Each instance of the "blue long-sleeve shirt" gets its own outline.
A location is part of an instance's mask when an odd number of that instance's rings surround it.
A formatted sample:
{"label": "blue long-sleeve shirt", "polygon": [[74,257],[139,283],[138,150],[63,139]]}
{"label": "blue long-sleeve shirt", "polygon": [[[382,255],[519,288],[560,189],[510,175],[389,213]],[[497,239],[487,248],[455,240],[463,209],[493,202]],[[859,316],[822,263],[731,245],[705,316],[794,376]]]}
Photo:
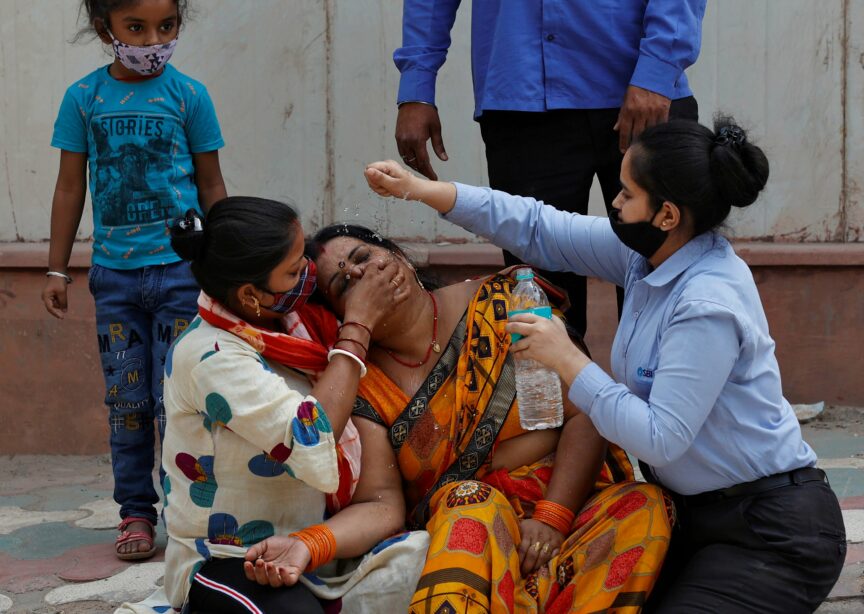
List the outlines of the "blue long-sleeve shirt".
{"label": "blue long-sleeve shirt", "polygon": [[[707,0],[473,0],[471,53],[476,119],[486,110],[543,111],[558,109],[620,108],[629,83],[674,99],[692,95],[684,70],[696,61],[701,45],[701,24]],[[437,72],[444,63],[451,42],[450,33],[461,0],[403,0],[403,46],[395,51],[394,60],[401,76],[397,102],[418,101],[434,104]]]}
{"label": "blue long-sleeve shirt", "polygon": [[590,417],[601,435],[651,465],[657,478],[667,487],[686,495],[708,491],[815,464],[815,452],[803,441],[798,421],[783,394],[774,343],[751,272],[725,239],[712,231],[693,238],[653,271],[645,258],[620,243],[607,219],[563,212],[535,200],[458,184],[456,206],[444,218],[486,238],[532,264],[548,270],[565,270],[610,281],[625,288],[622,317],[613,343],[611,361],[614,379],[592,362],[569,385],[569,399]]}

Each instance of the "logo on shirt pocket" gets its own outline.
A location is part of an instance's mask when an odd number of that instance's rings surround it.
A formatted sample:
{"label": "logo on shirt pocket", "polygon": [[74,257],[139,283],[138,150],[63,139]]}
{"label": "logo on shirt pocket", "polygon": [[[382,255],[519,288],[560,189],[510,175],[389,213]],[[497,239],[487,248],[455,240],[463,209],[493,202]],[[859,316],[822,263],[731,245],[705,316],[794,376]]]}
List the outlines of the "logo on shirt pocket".
{"label": "logo on shirt pocket", "polygon": [[637,377],[644,379],[653,379],[655,374],[655,370],[650,368],[642,367],[638,367],[636,371]]}

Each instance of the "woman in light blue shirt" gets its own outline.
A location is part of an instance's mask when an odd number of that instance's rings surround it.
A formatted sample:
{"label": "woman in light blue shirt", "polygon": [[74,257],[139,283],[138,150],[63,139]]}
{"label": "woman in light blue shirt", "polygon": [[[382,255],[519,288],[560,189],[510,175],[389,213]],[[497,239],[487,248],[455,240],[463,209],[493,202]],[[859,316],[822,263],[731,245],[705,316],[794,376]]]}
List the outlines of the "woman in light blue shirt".
{"label": "woman in light blue shirt", "polygon": [[764,155],[729,118],[719,118],[713,131],[694,122],[674,121],[647,129],[623,159],[621,189],[608,219],[562,212],[540,202],[484,188],[423,180],[408,173],[395,162],[377,162],[366,169],[367,181],[377,194],[419,200],[438,210],[446,219],[480,235],[538,267],[600,278],[626,288],[623,312],[612,348],[612,378],[571,343],[561,322],[528,315],[515,316],[508,328],[525,336],[512,349],[555,370],[569,387],[568,398],[588,415],[600,433],[642,460],[648,477],[671,490],[679,512],[679,530],[652,603],[663,612],[811,612],[826,597],[841,571],[846,550],[844,526],[838,503],[784,396],[772,337],[750,269],[716,230],[725,220],[731,208],[752,205],[768,179],[769,165]]}

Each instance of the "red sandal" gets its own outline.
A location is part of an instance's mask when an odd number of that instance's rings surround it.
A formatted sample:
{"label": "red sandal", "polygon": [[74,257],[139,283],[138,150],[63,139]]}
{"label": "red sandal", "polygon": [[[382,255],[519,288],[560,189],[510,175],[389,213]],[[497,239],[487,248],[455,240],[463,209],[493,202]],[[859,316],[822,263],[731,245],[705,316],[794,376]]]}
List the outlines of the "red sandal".
{"label": "red sandal", "polygon": [[[129,516],[121,520],[118,529],[121,533],[116,539],[115,544],[115,548],[127,543],[137,541],[143,541],[149,544],[150,548],[146,551],[135,551],[126,553],[122,553],[117,549],[116,556],[122,560],[138,560],[150,558],[155,554],[156,548],[154,544],[155,532],[155,526],[149,519],[140,517]],[[149,534],[142,531],[126,531],[127,527],[134,522],[142,522],[146,523],[150,526],[150,530]]]}

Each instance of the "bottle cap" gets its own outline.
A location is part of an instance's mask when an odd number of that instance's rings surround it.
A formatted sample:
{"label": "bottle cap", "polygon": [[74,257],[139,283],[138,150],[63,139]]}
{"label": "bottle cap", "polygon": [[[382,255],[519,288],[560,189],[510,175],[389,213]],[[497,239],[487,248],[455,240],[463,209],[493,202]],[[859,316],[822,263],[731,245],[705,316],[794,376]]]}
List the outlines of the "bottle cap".
{"label": "bottle cap", "polygon": [[517,281],[522,280],[528,280],[534,278],[534,271],[530,268],[521,268],[517,270],[515,277]]}

